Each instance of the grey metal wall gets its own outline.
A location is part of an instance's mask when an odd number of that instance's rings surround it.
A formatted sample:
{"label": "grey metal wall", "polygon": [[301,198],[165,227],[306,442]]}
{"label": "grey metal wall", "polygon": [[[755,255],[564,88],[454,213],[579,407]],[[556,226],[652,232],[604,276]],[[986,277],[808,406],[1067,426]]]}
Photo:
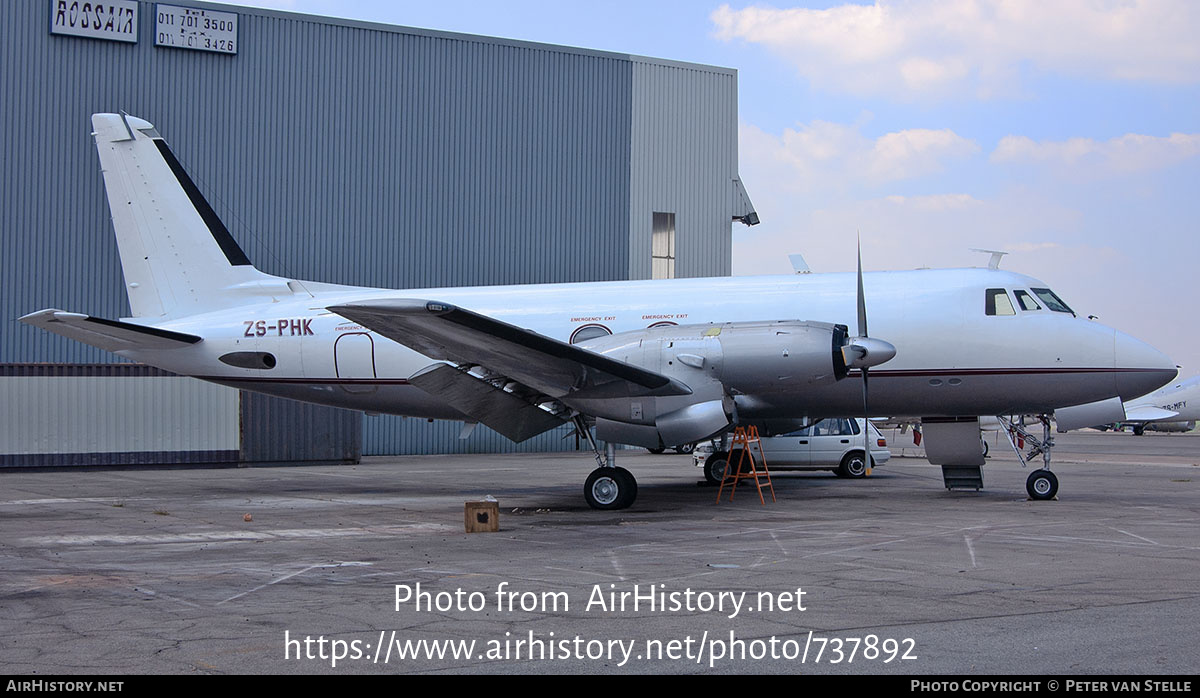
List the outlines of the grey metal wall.
{"label": "grey metal wall", "polygon": [[[136,465],[195,463],[236,463],[240,458],[239,391],[167,373],[153,367],[128,364],[0,364],[0,467],[27,466]],[[194,426],[189,429],[179,429],[180,423]]]}
{"label": "grey metal wall", "polygon": [[737,80],[736,71],[641,58],[633,58],[629,242],[629,278],[651,278],[650,255],[653,212],[675,212],[677,277],[728,276],[731,272],[731,220],[734,214],[733,181],[738,175],[737,124]]}
{"label": "grey metal wall", "polygon": [[[631,63],[621,56],[239,9],[240,51],[234,56],[153,46],[153,2],[140,2],[140,42],[133,44],[49,35],[50,3],[39,0],[0,3],[0,89],[6,108],[0,111],[0,157],[5,164],[0,200],[3,241],[0,307],[5,321],[48,305],[113,317],[127,312],[94,146],[89,136],[91,112],[124,110],[154,122],[257,266],[270,273],[325,281],[394,288],[626,278]],[[8,323],[0,347],[0,361],[111,361],[107,354],[24,326]]]}
{"label": "grey metal wall", "polygon": [[[154,122],[256,266],[272,274],[333,282],[393,288],[640,278],[649,275],[649,213],[645,218],[645,241],[631,211],[659,210],[632,187],[657,187],[660,175],[677,176],[683,159],[723,183],[730,153],[736,171],[736,147],[704,145],[697,138],[721,131],[717,144],[736,143],[736,79],[732,70],[649,62],[618,54],[192,2],[175,4],[238,12],[240,50],[235,56],[153,46],[154,2],[141,2],[137,45],[49,34],[51,3],[41,0],[0,2],[0,91],[6,102],[0,113],[0,328],[0,362],[113,362],[110,354],[16,323],[16,316],[53,306],[113,318],[129,312],[88,120],[92,112],[123,110]],[[680,275],[729,273],[728,211],[684,230],[685,212],[677,210]],[[415,421],[368,420],[364,440],[367,453],[413,451],[400,442],[421,442],[427,450],[476,448],[456,441],[458,425],[426,427]],[[706,201],[711,184],[689,198],[672,193],[671,206]],[[659,141],[664,131],[688,134],[674,141]],[[697,117],[704,125],[695,135],[688,124]],[[704,178],[696,173],[679,191]],[[671,168],[653,161],[670,157]]]}
{"label": "grey metal wall", "polygon": [[363,414],[358,412],[305,403],[240,390],[240,422],[241,444],[239,459],[241,463],[322,462],[359,462],[362,454]]}
{"label": "grey metal wall", "polygon": [[[476,427],[465,440],[459,438],[463,424],[441,420],[429,421],[417,418],[404,418],[392,415],[380,415],[364,417],[363,455],[442,453],[446,454],[542,452],[573,451],[579,447],[572,427],[565,426],[556,428],[518,444],[481,424]],[[581,448],[589,448],[585,442]]]}

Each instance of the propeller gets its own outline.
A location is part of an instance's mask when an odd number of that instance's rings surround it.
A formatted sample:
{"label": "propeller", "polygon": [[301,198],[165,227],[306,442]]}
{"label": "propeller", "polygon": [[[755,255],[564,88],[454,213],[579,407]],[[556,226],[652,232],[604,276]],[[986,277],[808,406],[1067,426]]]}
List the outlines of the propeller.
{"label": "propeller", "polygon": [[861,235],[858,240],[857,265],[857,306],[858,336],[849,339],[842,348],[844,360],[847,367],[860,369],[862,376],[864,427],[864,455],[865,465],[869,470],[871,462],[869,419],[869,393],[868,384],[869,368],[886,362],[896,356],[896,348],[889,342],[869,337],[868,332],[861,255]]}

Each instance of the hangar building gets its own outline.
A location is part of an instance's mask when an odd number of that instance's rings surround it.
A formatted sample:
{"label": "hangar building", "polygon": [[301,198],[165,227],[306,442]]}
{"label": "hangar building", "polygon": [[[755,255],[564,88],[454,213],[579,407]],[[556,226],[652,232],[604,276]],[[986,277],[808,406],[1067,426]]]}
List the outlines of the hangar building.
{"label": "hangar building", "polygon": [[159,3],[130,0],[19,0],[0,4],[0,35],[3,45],[0,214],[4,229],[0,304],[6,324],[0,343],[0,403],[9,416],[0,430],[0,465],[353,459],[360,453],[382,454],[575,448],[558,430],[516,447],[483,427],[461,441],[459,424],[363,415],[247,394],[165,374],[16,322],[17,317],[49,306],[114,319],[129,313],[96,155],[89,133],[91,113],[124,111],[153,122],[253,263],[268,274],[354,285],[399,288],[729,275],[732,223],[758,221],[737,173],[737,73],[730,69],[598,51],[199,2]]}

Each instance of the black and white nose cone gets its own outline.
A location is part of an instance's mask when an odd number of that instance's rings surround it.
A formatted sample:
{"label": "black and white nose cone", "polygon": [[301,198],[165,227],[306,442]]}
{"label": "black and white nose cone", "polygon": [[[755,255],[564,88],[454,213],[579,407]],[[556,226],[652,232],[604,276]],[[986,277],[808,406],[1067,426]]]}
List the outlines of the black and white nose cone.
{"label": "black and white nose cone", "polygon": [[1126,401],[1151,392],[1173,380],[1178,372],[1177,366],[1169,357],[1150,345],[1119,331],[1114,331],[1114,365],[1116,369],[1117,388],[1120,398]]}

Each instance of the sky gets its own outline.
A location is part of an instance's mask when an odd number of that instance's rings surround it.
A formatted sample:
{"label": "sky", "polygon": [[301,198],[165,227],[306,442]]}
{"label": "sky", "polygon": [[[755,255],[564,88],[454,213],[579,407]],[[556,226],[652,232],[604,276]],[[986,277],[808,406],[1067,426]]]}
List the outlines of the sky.
{"label": "sky", "polygon": [[1075,310],[1156,345],[1181,365],[1184,378],[1200,374],[1200,330],[1193,309],[1200,283],[1200,40],[1200,2],[1189,0],[880,0],[873,4],[815,1],[769,5],[694,1],[444,0],[259,0],[237,3],[298,12],[581,47],[730,67],[739,71],[739,171],[762,222],[753,228],[733,226],[733,274],[792,272],[787,255],[800,252],[814,272],[854,270],[856,230],[862,237],[864,270],[985,266],[988,258],[970,248],[1008,251],[1000,266],[1045,280]]}

